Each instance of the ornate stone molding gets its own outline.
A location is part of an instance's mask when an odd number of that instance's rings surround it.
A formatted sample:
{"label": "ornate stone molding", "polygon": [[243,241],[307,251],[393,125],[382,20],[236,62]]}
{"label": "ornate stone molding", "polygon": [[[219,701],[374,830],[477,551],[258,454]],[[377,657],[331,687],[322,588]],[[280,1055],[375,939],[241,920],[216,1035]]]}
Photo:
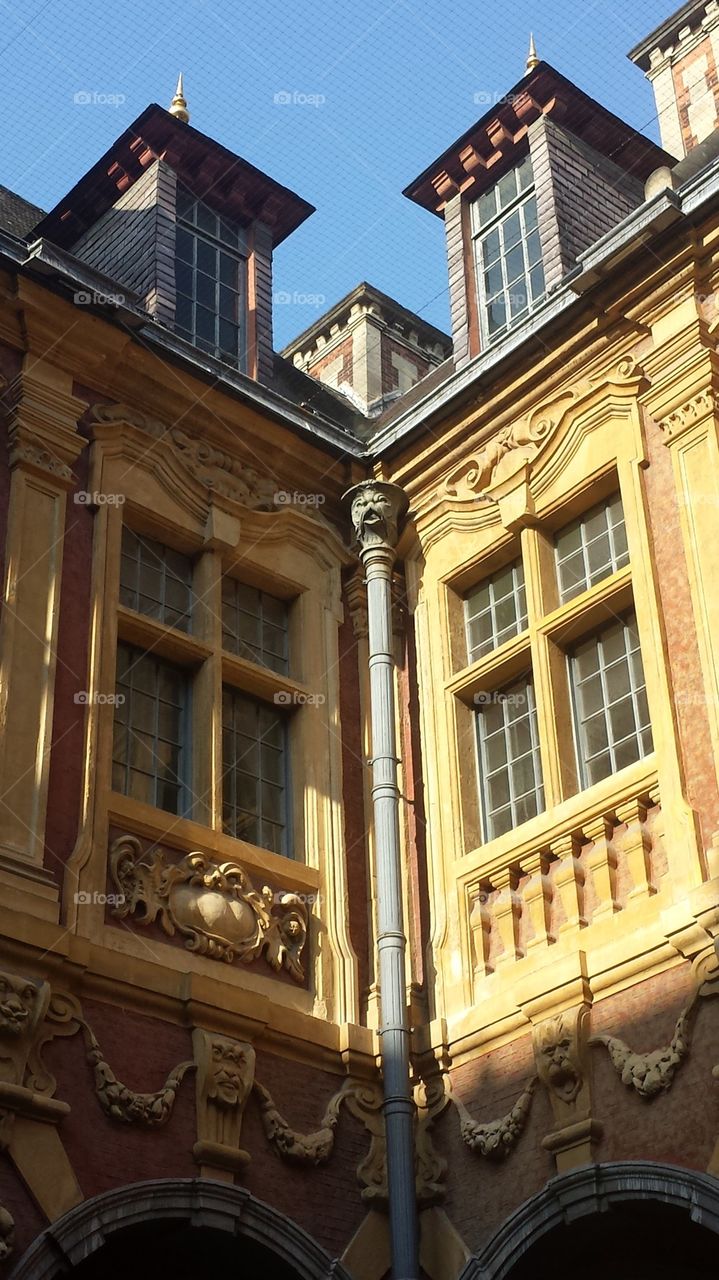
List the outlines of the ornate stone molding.
{"label": "ornate stone molding", "polygon": [[256,1054],[251,1044],[196,1028],[193,1033],[193,1042],[197,1072],[197,1128],[198,1140],[193,1149],[193,1157],[202,1168],[236,1171],[249,1162],[249,1154],[239,1148],[243,1115],[254,1081]]}
{"label": "ornate stone molding", "polygon": [[90,409],[88,416],[91,422],[102,424],[126,423],[172,447],[195,478],[208,489],[239,502],[246,507],[254,510],[277,511],[276,496],[280,487],[278,481],[261,475],[255,468],[204,439],[194,435],[179,425],[168,425],[125,404],[97,404]]}
{"label": "ornate stone molding", "polygon": [[648,1100],[669,1089],[680,1066],[688,1055],[690,1048],[690,1021],[699,993],[695,992],[694,996],[678,1017],[670,1044],[657,1050],[642,1053],[633,1051],[622,1039],[605,1034],[599,1034],[592,1037],[588,1043],[605,1046],[615,1070],[627,1087],[633,1088],[643,1098]]}
{"label": "ornate stone molding", "polygon": [[10,465],[45,474],[60,482],[62,488],[69,488],[73,482],[72,466],[86,444],[86,440],[77,432],[77,422],[87,404],[69,393],[71,380],[68,375],[42,361],[35,361],[22,371],[7,388],[3,396],[3,403],[8,415],[8,445]]}
{"label": "ornate stone molding", "polygon": [[158,921],[168,937],[180,932],[188,950],[229,963],[250,963],[263,954],[274,971],[284,969],[299,983],[305,978],[301,960],[307,937],[307,906],[295,893],[274,893],[267,885],[257,892],[246,870],[235,862],[214,863],[207,855],[196,850],[174,863],[161,847],[143,854],[141,842],[135,836],[123,835],[114,840],[110,850],[110,873],[124,900],[113,911],[120,919],[131,916],[144,926]]}
{"label": "ornate stone molding", "polygon": [[554,418],[542,417],[535,421],[514,423],[502,429],[479,451],[466,460],[449,475],[443,486],[444,496],[455,501],[465,501],[483,496],[491,486],[509,478],[534,459],[557,425]]}
{"label": "ornate stone molding", "polygon": [[460,1132],[463,1141],[471,1150],[479,1155],[495,1160],[501,1160],[507,1156],[516,1144],[526,1125],[536,1084],[534,1077],[527,1085],[512,1108],[506,1115],[490,1122],[480,1123],[474,1120],[462,1102],[453,1093],[450,1097],[460,1116]]}
{"label": "ornate stone molding", "polygon": [[408,500],[403,490],[396,485],[377,480],[368,480],[350,489],[343,497],[350,499],[350,513],[356,542],[362,551],[378,548],[395,549],[397,544],[399,521],[407,510]]}
{"label": "ornate stone molding", "polygon": [[716,395],[710,387],[705,387],[683,404],[665,416],[657,419],[659,425],[662,431],[666,442],[681,434],[695,424],[715,412],[717,405]]}
{"label": "ornate stone molding", "polygon": [[317,1165],[325,1163],[333,1151],[335,1132],[341,1106],[346,1094],[346,1085],[334,1094],[328,1103],[318,1130],[308,1134],[302,1134],[292,1129],[278,1111],[268,1090],[255,1080],[254,1088],[259,1100],[262,1124],[267,1139],[284,1159],[294,1163]]}

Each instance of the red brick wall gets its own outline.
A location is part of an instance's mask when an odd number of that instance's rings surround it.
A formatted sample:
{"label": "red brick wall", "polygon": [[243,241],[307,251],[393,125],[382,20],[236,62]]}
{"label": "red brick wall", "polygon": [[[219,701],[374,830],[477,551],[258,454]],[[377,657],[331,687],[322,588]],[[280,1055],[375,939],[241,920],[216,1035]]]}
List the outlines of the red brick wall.
{"label": "red brick wall", "polygon": [[429,361],[418,356],[401,342],[383,332],[381,340],[381,382],[383,395],[399,387],[399,374],[392,361],[393,354],[397,354],[414,366],[417,382],[429,371],[430,365]]}
{"label": "red brick wall", "polygon": [[[191,1155],[195,1137],[195,1073],[188,1074],[182,1083],[168,1124],[151,1131],[113,1121],[102,1112],[93,1091],[92,1071],[86,1060],[82,1035],[54,1041],[45,1051],[45,1060],[58,1079],[56,1096],[70,1103],[73,1110],[62,1122],[60,1134],[86,1198],[135,1181],[166,1177],[195,1177],[200,1172]],[[359,1193],[355,1169],[367,1153],[369,1141],[362,1125],[343,1109],[338,1126],[335,1149],[327,1165],[315,1168],[288,1164],[275,1153],[265,1138],[256,1101],[251,1096],[244,1117],[240,1145],[251,1153],[251,1163],[240,1179],[250,1192],[305,1228],[331,1255],[341,1254],[366,1212]],[[193,1056],[190,1030],[94,1001],[82,1000],[83,1010],[117,1079],[139,1092],[159,1090],[171,1068]],[[287,1123],[302,1133],[318,1129],[327,1103],[344,1078],[260,1051],[257,1056],[257,1078],[268,1088]],[[16,1192],[20,1215],[29,1222],[28,1236],[38,1231],[37,1216],[27,1212]]]}
{"label": "red brick wall", "polygon": [[[705,108],[710,94],[714,99],[715,107],[714,120],[715,126],[719,124],[719,80],[710,37],[706,36],[692,51],[676,62],[672,69],[677,106],[685,149],[689,151],[704,139],[695,136],[689,114],[689,108],[692,102],[698,103],[701,98],[701,107]],[[702,76],[696,64],[706,57],[706,69]]]}
{"label": "red brick wall", "polygon": [[341,355],[342,364],[338,379],[338,383],[345,382],[353,386],[353,344],[351,335],[336,346],[328,355],[319,358],[306,368],[306,372],[322,382],[322,373],[327,367],[332,365]]}

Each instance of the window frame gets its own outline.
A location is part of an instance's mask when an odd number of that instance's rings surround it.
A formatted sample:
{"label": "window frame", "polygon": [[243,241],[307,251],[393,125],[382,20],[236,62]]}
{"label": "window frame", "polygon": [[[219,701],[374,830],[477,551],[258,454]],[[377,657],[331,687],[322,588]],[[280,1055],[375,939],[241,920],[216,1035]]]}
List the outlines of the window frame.
{"label": "window frame", "polygon": [[[527,319],[547,297],[544,266],[536,203],[536,187],[533,170],[531,181],[523,190],[518,190],[513,198],[482,225],[480,221],[479,206],[481,196],[472,201],[470,208],[470,225],[481,338],[485,345],[490,346],[500,341]],[[511,282],[507,280],[506,258],[502,228],[515,211],[519,214],[521,233],[518,244],[522,252],[523,276]],[[482,247],[496,229],[500,237],[500,255],[495,261],[500,267],[502,278],[502,292],[488,295],[484,278],[490,264],[484,264]],[[511,294],[511,287],[522,279],[526,287],[527,304],[516,316],[512,316],[507,302]],[[500,297],[504,300],[505,323],[494,330],[489,329],[489,303]],[[528,236],[536,229],[539,246],[539,258],[530,266],[527,248]],[[535,227],[527,231],[525,209],[533,200],[535,208]],[[541,289],[535,296],[531,280],[531,271],[541,270]],[[519,173],[523,164],[528,160],[531,170],[531,158],[528,154],[511,169],[506,171]]]}
{"label": "window frame", "polygon": [[[223,218],[185,187],[183,192],[192,199],[193,207],[206,209],[216,222],[216,227],[225,225],[236,234],[237,245],[232,245],[216,234],[200,226],[179,211],[179,199],[176,204],[174,268],[176,298],[181,297],[189,301],[192,309],[192,323],[189,328],[178,323],[176,301],[174,328],[178,335],[207,353],[230,364],[241,372],[247,372],[249,261],[249,248],[245,229]],[[237,300],[237,323],[220,314],[220,291],[222,287],[230,288]],[[214,316],[214,338],[212,343],[198,332],[196,309],[201,305]],[[222,282],[219,253],[225,253],[238,267],[238,288]],[[200,241],[215,250],[215,272],[211,275],[199,269],[197,245]],[[197,289],[197,273],[214,282],[215,300],[212,308],[199,301]],[[220,342],[221,325],[224,319],[237,330],[237,352],[225,351]],[[186,262],[178,253],[178,230],[194,238],[192,262]],[[189,294],[177,284],[178,263],[191,269],[193,292]],[[178,196],[182,186],[178,182]]]}

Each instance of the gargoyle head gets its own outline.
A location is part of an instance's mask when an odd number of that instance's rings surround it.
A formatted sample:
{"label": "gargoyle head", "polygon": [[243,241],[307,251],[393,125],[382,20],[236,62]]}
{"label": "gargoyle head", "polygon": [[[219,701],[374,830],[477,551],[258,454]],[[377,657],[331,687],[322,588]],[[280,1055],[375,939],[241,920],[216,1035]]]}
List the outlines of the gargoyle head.
{"label": "gargoyle head", "polygon": [[0,975],[0,1036],[17,1037],[28,1029],[34,1012],[40,989],[32,981],[3,971]]}
{"label": "gargoyle head", "polygon": [[220,1106],[228,1108],[244,1106],[253,1083],[255,1062],[255,1052],[251,1045],[222,1037],[214,1037],[212,1041],[207,1086],[207,1096],[212,1099]]}

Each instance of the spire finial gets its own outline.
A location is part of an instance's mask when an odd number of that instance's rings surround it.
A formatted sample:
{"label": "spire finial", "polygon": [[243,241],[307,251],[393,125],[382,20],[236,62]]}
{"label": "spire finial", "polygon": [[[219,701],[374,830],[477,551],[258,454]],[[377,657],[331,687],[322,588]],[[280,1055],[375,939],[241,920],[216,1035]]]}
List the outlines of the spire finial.
{"label": "spire finial", "polygon": [[533,35],[530,31],[529,50],[526,65],[526,71],[529,72],[535,68],[539,63],[540,60],[537,54]]}
{"label": "spire finial", "polygon": [[180,73],[175,94],[168,109],[169,113],[185,123],[189,122],[190,117],[183,91],[183,75]]}

